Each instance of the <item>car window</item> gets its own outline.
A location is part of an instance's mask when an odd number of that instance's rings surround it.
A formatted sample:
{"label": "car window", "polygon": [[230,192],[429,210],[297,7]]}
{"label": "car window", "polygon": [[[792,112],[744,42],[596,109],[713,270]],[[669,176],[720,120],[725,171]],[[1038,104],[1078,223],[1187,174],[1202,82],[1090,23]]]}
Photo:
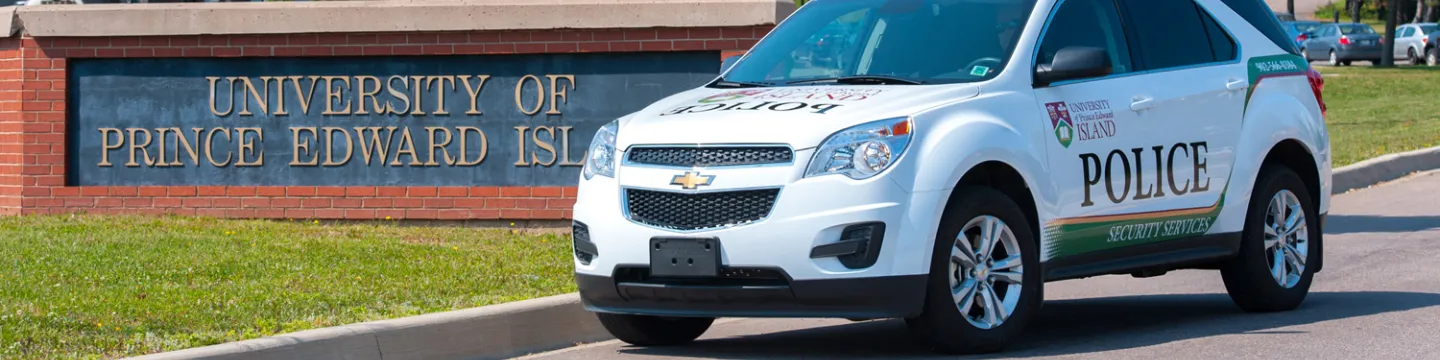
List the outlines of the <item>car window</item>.
{"label": "car window", "polygon": [[1225,5],[1243,18],[1268,38],[1276,46],[1292,54],[1300,55],[1293,41],[1293,38],[1284,32],[1280,27],[1276,15],[1264,0],[1221,0]]}
{"label": "car window", "polygon": [[1198,13],[1204,23],[1206,34],[1210,40],[1210,43],[1213,55],[1215,61],[1228,61],[1236,58],[1237,46],[1232,38],[1217,22],[1208,12],[1201,10]]}
{"label": "car window", "polygon": [[1062,3],[1051,19],[1038,50],[1036,64],[1050,64],[1055,54],[1061,49],[1073,46],[1104,48],[1109,53],[1113,67],[1112,74],[1125,73],[1133,70],[1128,45],[1112,0],[1069,0]]}
{"label": "car window", "polygon": [[1419,28],[1419,35],[1424,35],[1428,36],[1429,34],[1436,31],[1437,25],[1421,25]]}
{"label": "car window", "polygon": [[1340,28],[1341,32],[1346,35],[1361,34],[1376,34],[1373,28],[1367,25],[1348,25]]}
{"label": "car window", "polygon": [[1413,30],[1415,29],[1408,27],[1404,27],[1406,28],[1401,28],[1398,32],[1398,37],[1409,37],[1413,35]]}
{"label": "car window", "polygon": [[1321,24],[1320,23],[1300,22],[1296,22],[1298,23],[1293,23],[1293,27],[1297,33],[1313,32],[1320,28]]}
{"label": "car window", "polygon": [[1137,68],[1141,70],[1152,70],[1215,62],[1214,50],[1209,46],[1206,27],[1193,0],[1120,0],[1121,10],[1127,20],[1128,28],[1138,54]]}

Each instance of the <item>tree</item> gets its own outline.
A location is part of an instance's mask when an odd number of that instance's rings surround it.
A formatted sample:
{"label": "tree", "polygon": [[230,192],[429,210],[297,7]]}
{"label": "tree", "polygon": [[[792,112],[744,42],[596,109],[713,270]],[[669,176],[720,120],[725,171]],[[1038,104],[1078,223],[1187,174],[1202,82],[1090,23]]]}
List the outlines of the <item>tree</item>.
{"label": "tree", "polygon": [[1417,23],[1422,22],[1425,13],[1426,7],[1425,0],[1416,0],[1416,8],[1415,15],[1411,19],[1411,23]]}
{"label": "tree", "polygon": [[1286,1],[1287,11],[1288,13],[1293,15],[1295,14],[1294,5],[1295,0],[1288,0]]}
{"label": "tree", "polygon": [[1385,32],[1381,35],[1382,39],[1382,50],[1380,62],[1377,66],[1387,67],[1394,66],[1394,44],[1393,37],[1398,19],[1397,20],[1398,10],[1398,0],[1387,0],[1386,3],[1382,3],[1383,7],[1384,15],[1382,16],[1385,20]]}

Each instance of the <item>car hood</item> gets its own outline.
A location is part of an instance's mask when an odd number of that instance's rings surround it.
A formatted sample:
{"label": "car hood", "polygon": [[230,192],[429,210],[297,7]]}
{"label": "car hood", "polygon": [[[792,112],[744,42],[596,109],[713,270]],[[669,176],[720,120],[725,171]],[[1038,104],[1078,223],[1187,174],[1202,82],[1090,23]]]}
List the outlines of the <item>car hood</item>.
{"label": "car hood", "polygon": [[749,143],[786,144],[798,150],[817,146],[832,133],[858,124],[911,114],[945,103],[967,99],[979,94],[979,86],[971,84],[949,84],[945,85],[920,85],[850,86],[838,85],[743,88],[735,89],[697,88],[667,97],[621,119],[616,140],[617,149],[626,149],[635,144],[696,144]]}

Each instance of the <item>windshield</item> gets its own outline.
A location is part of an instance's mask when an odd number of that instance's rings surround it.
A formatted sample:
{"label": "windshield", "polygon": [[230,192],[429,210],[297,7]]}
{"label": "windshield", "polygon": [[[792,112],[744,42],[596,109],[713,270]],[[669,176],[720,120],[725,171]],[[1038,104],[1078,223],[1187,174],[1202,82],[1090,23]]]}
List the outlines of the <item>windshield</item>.
{"label": "windshield", "polygon": [[1022,29],[1034,7],[1034,0],[816,0],[804,6],[778,27],[723,76],[724,81],[754,85],[784,85],[799,82],[809,84],[835,78],[860,76],[889,78],[864,83],[944,83],[977,81],[993,77],[1008,61]]}

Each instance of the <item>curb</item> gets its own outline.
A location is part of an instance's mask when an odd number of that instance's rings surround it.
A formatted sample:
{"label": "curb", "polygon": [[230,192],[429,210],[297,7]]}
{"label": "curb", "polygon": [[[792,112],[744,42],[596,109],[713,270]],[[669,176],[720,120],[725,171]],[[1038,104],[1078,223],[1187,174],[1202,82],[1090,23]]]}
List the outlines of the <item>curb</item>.
{"label": "curb", "polygon": [[1352,190],[1364,188],[1388,181],[1400,178],[1414,172],[1440,168],[1440,146],[1399,153],[1383,155],[1339,168],[1332,171],[1332,194],[1338,194]]}
{"label": "curb", "polygon": [[453,311],[309,330],[267,337],[135,357],[146,360],[173,359],[500,359],[574,346],[578,343],[606,340],[611,338],[593,314],[584,310],[577,293],[568,293],[554,296]]}
{"label": "curb", "polygon": [[[195,359],[495,359],[508,358],[570,347],[585,342],[593,342],[613,339],[592,313],[584,309],[576,292],[541,298],[461,310],[317,329],[235,342],[135,357],[142,360]],[[1332,174],[1333,195],[1399,178],[1414,172],[1440,168],[1440,146],[1407,152],[1380,156],[1334,170]]]}

